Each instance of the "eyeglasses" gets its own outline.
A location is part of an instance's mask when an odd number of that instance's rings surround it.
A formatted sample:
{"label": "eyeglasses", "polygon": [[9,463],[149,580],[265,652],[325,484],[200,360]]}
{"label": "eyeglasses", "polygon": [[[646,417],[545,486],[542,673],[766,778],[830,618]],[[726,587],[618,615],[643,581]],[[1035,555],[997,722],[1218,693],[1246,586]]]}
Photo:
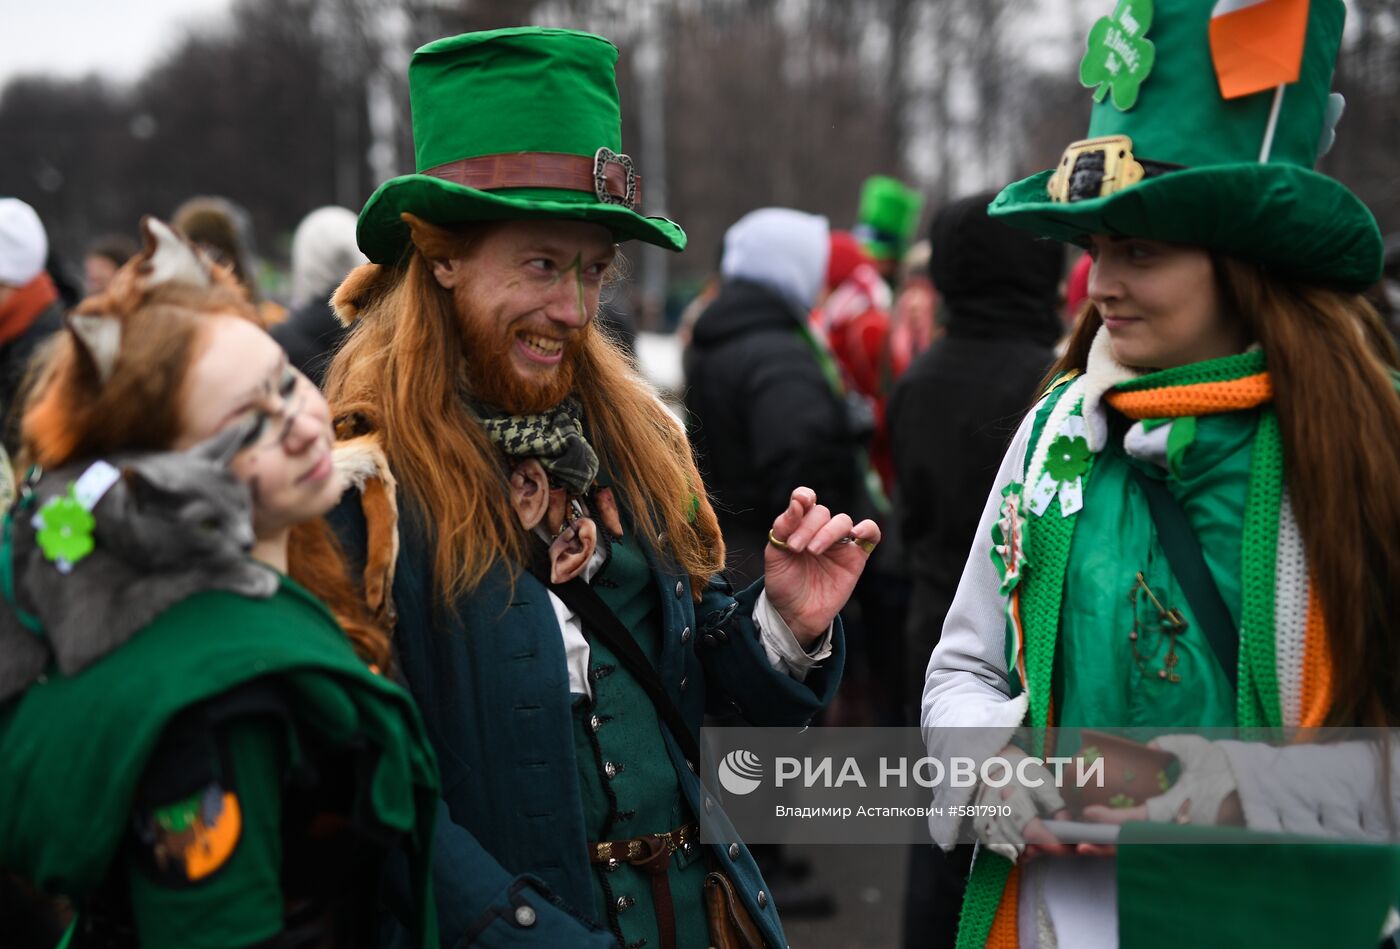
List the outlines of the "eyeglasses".
{"label": "eyeglasses", "polygon": [[249,421],[249,429],[239,444],[239,451],[254,447],[266,447],[280,443],[285,440],[293,424],[305,406],[305,394],[298,392],[300,376],[291,366],[284,369],[275,391],[269,385],[260,396],[259,401]]}

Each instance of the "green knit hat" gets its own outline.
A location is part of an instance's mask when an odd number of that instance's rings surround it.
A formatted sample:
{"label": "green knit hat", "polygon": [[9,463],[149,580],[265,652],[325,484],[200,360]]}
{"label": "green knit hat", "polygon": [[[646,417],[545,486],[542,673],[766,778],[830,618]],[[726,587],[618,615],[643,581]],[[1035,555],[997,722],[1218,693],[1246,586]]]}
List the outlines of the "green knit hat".
{"label": "green knit hat", "polygon": [[615,76],[616,48],[603,37],[569,30],[529,27],[470,33],[438,40],[415,51],[408,69],[417,173],[385,181],[371,196],[358,218],[357,239],[361,250],[376,264],[394,263],[409,244],[409,229],[399,216],[406,211],[441,226],[471,221],[554,218],[595,222],[610,229],[618,240],[635,238],[679,252],[687,245],[684,231],[668,219],[641,215],[641,175],[621,149],[621,117]]}
{"label": "green knit hat", "polygon": [[[1383,244],[1372,212],[1342,184],[1311,169],[1330,145],[1343,102],[1328,93],[1346,15],[1343,0],[1176,0],[1154,20],[1151,0],[1119,0],[1112,14],[1094,25],[1080,69],[1081,83],[1096,90],[1087,140],[1068,147],[1059,167],[1009,185],[988,207],[991,215],[1046,237],[1082,243],[1092,232],[1127,235],[1194,245],[1257,263],[1288,277],[1360,290],[1379,279]],[[1240,72],[1257,79],[1253,86],[1240,80]],[[1265,32],[1264,57],[1256,55]],[[1290,43],[1299,53],[1287,60]]]}
{"label": "green knit hat", "polygon": [[888,260],[900,258],[911,241],[918,225],[923,199],[921,194],[894,178],[875,174],[863,183],[857,220],[853,233],[866,251],[876,260]]}

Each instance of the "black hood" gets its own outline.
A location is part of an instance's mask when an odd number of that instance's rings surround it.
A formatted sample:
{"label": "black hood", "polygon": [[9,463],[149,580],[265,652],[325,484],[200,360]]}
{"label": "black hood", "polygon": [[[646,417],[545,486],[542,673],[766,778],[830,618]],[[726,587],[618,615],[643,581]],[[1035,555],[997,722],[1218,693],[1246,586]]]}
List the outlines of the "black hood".
{"label": "black hood", "polygon": [[791,330],[797,328],[805,317],[779,295],[759,284],[744,280],[730,280],[723,284],[717,296],[698,318],[692,333],[692,345],[707,346],[714,345],[732,337],[761,330]]}
{"label": "black hood", "polygon": [[936,216],[931,227],[930,277],[941,299],[940,319],[950,336],[975,337],[1028,337],[1050,345],[1064,333],[1059,311],[1059,286],[1064,268],[1064,248],[1060,243],[1036,238],[989,217],[986,209],[996,192],[986,192],[964,198],[947,205]]}

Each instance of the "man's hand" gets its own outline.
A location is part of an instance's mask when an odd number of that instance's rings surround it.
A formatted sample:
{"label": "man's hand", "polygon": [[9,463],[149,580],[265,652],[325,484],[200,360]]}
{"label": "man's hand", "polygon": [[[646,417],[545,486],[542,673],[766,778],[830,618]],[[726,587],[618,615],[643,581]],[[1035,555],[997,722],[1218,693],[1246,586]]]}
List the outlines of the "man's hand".
{"label": "man's hand", "polygon": [[872,550],[882,537],[879,527],[870,519],[853,526],[850,516],[841,512],[833,516],[827,508],[817,503],[815,491],[801,486],[792,492],[788,508],[775,519],[765,554],[765,587],[768,599],[792,631],[799,643],[806,649],[822,635],[849,598]]}

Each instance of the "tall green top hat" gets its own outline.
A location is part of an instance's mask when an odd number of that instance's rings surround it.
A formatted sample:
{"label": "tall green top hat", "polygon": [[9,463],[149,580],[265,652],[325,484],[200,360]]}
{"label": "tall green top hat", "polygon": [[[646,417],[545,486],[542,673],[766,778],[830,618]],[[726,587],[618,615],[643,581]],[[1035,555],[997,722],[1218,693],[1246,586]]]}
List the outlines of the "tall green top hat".
{"label": "tall green top hat", "polygon": [[406,211],[437,224],[528,218],[556,218],[589,221],[608,227],[619,240],[635,238],[680,252],[687,242],[683,229],[667,219],[641,215],[641,172],[621,149],[620,107],[614,72],[618,50],[602,37],[568,30],[528,27],[465,34],[436,41],[417,49],[408,68],[417,173],[388,180],[371,196],[358,218],[358,245],[372,262],[394,263],[409,244],[409,229],[399,216]]}
{"label": "tall green top hat", "polygon": [[1095,90],[1088,139],[1068,147],[1058,167],[1007,186],[989,206],[990,215],[1051,238],[1080,242],[1091,232],[1130,235],[1194,245],[1261,264],[1291,278],[1361,290],[1379,278],[1382,242],[1372,213],[1344,185],[1312,170],[1316,158],[1330,146],[1342,103],[1329,89],[1345,16],[1343,0],[1171,0],[1154,18],[1151,0],[1119,0],[1111,16],[1100,19],[1090,33],[1079,73],[1083,84]]}
{"label": "tall green top hat", "polygon": [[853,233],[866,250],[875,260],[888,260],[900,257],[910,242],[917,228],[923,201],[922,195],[893,177],[874,175],[866,179],[862,187],[858,217]]}

